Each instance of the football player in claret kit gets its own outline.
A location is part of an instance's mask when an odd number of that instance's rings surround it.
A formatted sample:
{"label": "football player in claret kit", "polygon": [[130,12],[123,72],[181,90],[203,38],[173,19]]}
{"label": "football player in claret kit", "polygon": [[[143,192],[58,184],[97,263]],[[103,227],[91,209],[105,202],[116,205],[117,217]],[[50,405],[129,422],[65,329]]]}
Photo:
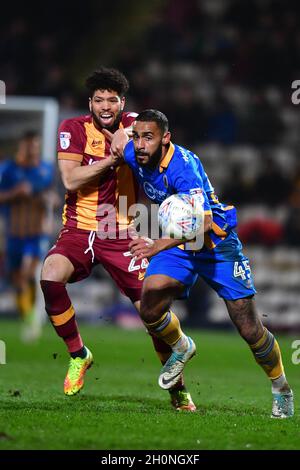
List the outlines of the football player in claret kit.
{"label": "football player in claret kit", "polygon": [[[179,321],[170,310],[171,302],[177,298],[184,298],[199,276],[211,286],[224,301],[231,319],[242,337],[248,344],[256,361],[263,369],[271,381],[273,398],[272,418],[285,418],[293,416],[293,394],[285,375],[278,343],[271,332],[262,324],[256,309],[254,299],[255,291],[248,258],[242,253],[242,246],[234,229],[236,222],[235,208],[220,203],[198,157],[190,151],[171,143],[167,117],[158,110],[145,110],[139,114],[133,126],[132,138],[123,150],[125,162],[129,165],[145,192],[152,201],[159,204],[172,194],[191,194],[195,196],[198,190],[204,198],[204,245],[200,250],[195,251],[178,246],[183,241],[165,238],[152,241],[139,237],[130,243],[131,253],[137,260],[146,257],[150,260],[143,286],[140,315],[148,330],[172,346],[173,353],[163,367],[159,377],[159,384],[164,389],[171,388],[187,362],[195,353],[196,347],[192,339],[182,332]],[[120,131],[112,140],[112,152],[120,157],[125,144],[120,145],[121,135],[127,141],[126,135]]]}
{"label": "football player in claret kit", "polygon": [[[137,113],[124,112],[125,98],[129,85],[125,76],[117,70],[104,67],[94,72],[87,80],[86,84],[89,91],[89,102],[90,114],[63,121],[59,127],[58,146],[58,156],[59,168],[66,191],[65,204],[62,217],[64,226],[59,235],[57,242],[48,253],[42,270],[41,285],[45,300],[46,310],[57,333],[64,341],[70,354],[70,362],[64,385],[64,393],[69,396],[77,394],[83,386],[86,370],[92,365],[93,359],[91,351],[84,345],[76,322],[74,309],[66,289],[66,283],[79,281],[89,276],[93,267],[101,263],[116,283],[121,292],[130,298],[135,307],[139,310],[142,283],[147,260],[143,260],[132,269],[132,259],[126,256],[130,239],[124,235],[131,221],[127,214],[120,211],[119,200],[121,196],[127,196],[127,208],[137,201],[137,186],[131,170],[121,159],[110,154],[110,141],[103,133],[104,128],[113,133],[119,129],[129,129]],[[184,385],[181,374],[171,392],[171,402],[176,408],[194,411],[195,407]],[[166,361],[172,353],[171,348],[158,338],[152,336],[155,349],[162,362]],[[110,216],[115,219],[115,233],[105,233],[108,205],[110,209]]]}

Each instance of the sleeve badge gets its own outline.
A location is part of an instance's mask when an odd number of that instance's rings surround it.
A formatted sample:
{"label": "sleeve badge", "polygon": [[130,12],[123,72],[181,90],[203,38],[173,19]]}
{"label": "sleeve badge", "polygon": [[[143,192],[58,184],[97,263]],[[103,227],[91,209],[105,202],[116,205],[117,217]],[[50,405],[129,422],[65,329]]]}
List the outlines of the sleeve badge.
{"label": "sleeve badge", "polygon": [[61,148],[65,150],[70,146],[71,134],[70,132],[60,132],[60,144]]}

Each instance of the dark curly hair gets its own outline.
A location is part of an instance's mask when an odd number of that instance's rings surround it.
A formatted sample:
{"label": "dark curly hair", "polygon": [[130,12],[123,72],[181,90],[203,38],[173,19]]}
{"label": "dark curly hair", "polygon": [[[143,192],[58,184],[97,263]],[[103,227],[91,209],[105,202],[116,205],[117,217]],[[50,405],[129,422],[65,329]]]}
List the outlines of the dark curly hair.
{"label": "dark curly hair", "polygon": [[127,92],[129,88],[129,84],[127,79],[121,72],[116,69],[103,67],[101,67],[92,73],[86,80],[86,86],[90,94],[91,98],[96,90],[104,90],[115,91],[122,98]]}

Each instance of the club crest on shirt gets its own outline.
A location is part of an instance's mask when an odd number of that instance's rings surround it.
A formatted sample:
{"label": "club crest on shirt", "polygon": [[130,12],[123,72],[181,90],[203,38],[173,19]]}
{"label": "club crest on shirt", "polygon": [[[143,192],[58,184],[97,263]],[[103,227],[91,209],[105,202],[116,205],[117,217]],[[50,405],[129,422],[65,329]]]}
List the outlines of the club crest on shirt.
{"label": "club crest on shirt", "polygon": [[60,132],[60,144],[61,148],[65,150],[66,149],[70,146],[71,134],[70,132]]}

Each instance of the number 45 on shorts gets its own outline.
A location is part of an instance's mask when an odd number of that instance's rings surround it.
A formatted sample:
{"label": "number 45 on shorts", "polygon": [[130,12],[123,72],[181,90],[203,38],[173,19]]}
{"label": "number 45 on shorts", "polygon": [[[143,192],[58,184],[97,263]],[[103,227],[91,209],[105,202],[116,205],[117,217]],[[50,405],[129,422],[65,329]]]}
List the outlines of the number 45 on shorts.
{"label": "number 45 on shorts", "polygon": [[234,270],[233,274],[235,278],[240,277],[243,279],[241,280],[245,280],[250,277],[251,271],[251,269],[249,265],[249,260],[242,260],[244,261],[239,261],[234,263]]}

